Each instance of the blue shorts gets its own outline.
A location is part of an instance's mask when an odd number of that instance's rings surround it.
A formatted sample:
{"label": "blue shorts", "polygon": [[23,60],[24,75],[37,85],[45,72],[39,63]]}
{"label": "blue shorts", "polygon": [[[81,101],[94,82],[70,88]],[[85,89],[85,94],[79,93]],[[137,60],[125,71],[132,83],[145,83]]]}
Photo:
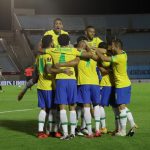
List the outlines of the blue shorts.
{"label": "blue shorts", "polygon": [[88,104],[92,104],[91,103],[96,105],[99,104],[100,104],[100,86],[96,85],[81,85],[79,86],[78,87],[78,103]]}
{"label": "blue shorts", "polygon": [[43,108],[50,108],[54,107],[54,96],[55,92],[51,90],[43,90],[37,89],[38,101],[38,107]]}
{"label": "blue shorts", "polygon": [[100,105],[105,106],[110,106],[108,105],[115,106],[116,106],[115,97],[115,87],[108,86],[104,86],[103,88],[102,86],[101,93],[101,100]]}
{"label": "blue shorts", "polygon": [[60,80],[56,80],[56,92],[55,103],[58,104],[62,104],[67,105],[76,104],[77,100],[77,85],[76,80],[72,79],[58,79]]}
{"label": "blue shorts", "polygon": [[129,104],[130,103],[131,93],[131,86],[127,86],[129,87],[120,88],[116,88],[116,103],[119,104]]}

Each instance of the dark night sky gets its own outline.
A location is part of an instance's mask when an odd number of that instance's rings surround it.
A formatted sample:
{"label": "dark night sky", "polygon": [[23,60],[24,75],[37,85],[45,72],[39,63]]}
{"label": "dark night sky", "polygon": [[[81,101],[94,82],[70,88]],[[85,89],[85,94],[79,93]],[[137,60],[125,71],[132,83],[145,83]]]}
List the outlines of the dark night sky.
{"label": "dark night sky", "polygon": [[42,14],[117,14],[138,13],[150,13],[149,5],[148,5],[143,1],[147,1],[145,0],[15,0],[15,7],[22,7],[35,8],[37,13]]}
{"label": "dark night sky", "polygon": [[[15,2],[15,8],[33,8],[37,14],[133,14],[138,13],[136,14],[145,13],[150,13],[150,9],[149,7],[148,0],[89,0],[41,0],[14,0]],[[0,0],[0,30],[10,30],[11,24],[11,9],[10,1],[12,0]]]}

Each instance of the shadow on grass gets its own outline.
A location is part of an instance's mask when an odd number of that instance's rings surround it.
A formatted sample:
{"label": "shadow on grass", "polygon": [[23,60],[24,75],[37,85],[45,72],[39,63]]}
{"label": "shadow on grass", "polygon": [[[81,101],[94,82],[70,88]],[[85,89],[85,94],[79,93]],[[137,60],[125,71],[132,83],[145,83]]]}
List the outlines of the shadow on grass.
{"label": "shadow on grass", "polygon": [[38,126],[37,122],[38,124],[37,120],[0,120],[0,126],[6,128],[6,129],[15,131],[24,133],[30,135],[35,136],[37,132],[37,124]]}

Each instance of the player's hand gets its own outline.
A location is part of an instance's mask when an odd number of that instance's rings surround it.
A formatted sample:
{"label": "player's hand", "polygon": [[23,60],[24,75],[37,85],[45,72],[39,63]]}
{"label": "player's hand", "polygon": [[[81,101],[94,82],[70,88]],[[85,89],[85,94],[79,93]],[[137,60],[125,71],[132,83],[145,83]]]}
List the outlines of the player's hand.
{"label": "player's hand", "polygon": [[59,63],[57,63],[53,66],[57,69],[59,69],[61,67]]}
{"label": "player's hand", "polygon": [[64,73],[68,75],[69,76],[73,75],[73,71],[70,70],[70,68],[66,68],[65,70],[64,68]]}

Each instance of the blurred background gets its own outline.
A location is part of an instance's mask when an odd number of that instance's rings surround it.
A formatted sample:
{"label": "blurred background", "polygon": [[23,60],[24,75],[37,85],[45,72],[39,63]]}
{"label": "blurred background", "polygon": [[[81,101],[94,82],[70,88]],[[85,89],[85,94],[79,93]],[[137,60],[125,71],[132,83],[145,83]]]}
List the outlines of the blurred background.
{"label": "blurred background", "polygon": [[44,32],[48,30],[53,28],[53,20],[58,17],[63,19],[64,25],[64,29],[70,33],[71,39],[72,44],[75,44],[77,37],[83,34],[86,26],[90,25],[95,26],[97,31],[97,35],[105,41],[111,37],[115,37],[119,38],[123,41],[124,45],[124,49],[128,54],[128,72],[131,79],[138,79],[139,81],[142,79],[150,79],[150,11],[148,3],[142,0],[133,1],[105,0],[104,1],[100,0],[85,1],[85,0],[39,0],[0,0],[0,65],[3,70],[3,74],[7,80],[20,80],[24,79],[24,69],[28,66],[33,64],[34,60],[34,52],[36,49],[37,44],[41,38]]}

